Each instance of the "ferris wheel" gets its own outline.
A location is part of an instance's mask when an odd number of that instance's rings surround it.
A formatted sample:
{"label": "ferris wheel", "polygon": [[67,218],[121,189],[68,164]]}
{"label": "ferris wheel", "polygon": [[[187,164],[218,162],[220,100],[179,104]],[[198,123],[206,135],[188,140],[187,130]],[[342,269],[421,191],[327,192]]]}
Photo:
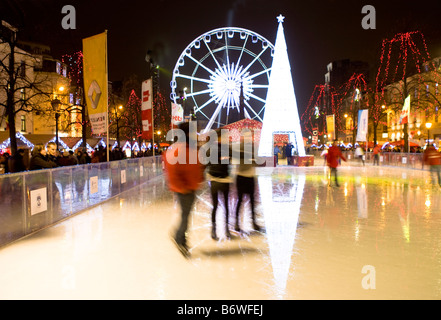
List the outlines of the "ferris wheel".
{"label": "ferris wheel", "polygon": [[181,54],[174,68],[171,84],[171,99],[175,104],[183,101],[184,113],[194,113],[198,121],[203,123],[203,133],[214,127],[218,128],[229,123],[234,119],[241,116],[263,122],[263,117],[274,49],[274,45],[269,41],[260,35],[247,29],[232,27],[226,27],[212,30],[201,35],[191,42]]}

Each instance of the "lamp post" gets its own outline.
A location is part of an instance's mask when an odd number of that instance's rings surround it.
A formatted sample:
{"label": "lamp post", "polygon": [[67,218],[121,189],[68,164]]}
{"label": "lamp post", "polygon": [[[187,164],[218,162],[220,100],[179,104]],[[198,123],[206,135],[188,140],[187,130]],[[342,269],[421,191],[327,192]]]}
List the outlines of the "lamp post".
{"label": "lamp post", "polygon": [[427,144],[431,143],[430,142],[430,129],[432,125],[432,123],[428,122],[426,122],[425,125],[428,131],[428,137]]}
{"label": "lamp post", "polygon": [[56,98],[52,100],[51,103],[53,110],[55,113],[56,131],[56,140],[57,152],[58,150],[58,144],[59,146],[58,137],[58,125],[59,113],[61,105],[61,101],[57,98]]}
{"label": "lamp post", "polygon": [[120,116],[123,110],[123,106],[121,105],[120,104],[117,108],[115,105],[114,111],[116,123],[116,136],[118,147],[122,149],[120,145],[119,124],[119,119],[122,117]]}

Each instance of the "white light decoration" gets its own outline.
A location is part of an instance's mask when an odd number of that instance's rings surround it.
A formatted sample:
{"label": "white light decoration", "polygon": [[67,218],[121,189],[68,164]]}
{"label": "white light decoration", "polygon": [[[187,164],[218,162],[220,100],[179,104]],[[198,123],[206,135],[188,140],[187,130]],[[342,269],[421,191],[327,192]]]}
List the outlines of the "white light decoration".
{"label": "white light decoration", "polygon": [[[33,144],[23,136],[20,132],[16,132],[16,138],[20,139],[24,144],[32,150],[33,150],[34,146],[34,144]],[[0,145],[0,150],[5,149],[7,149],[10,145],[10,138],[5,139]]]}
{"label": "white light decoration", "polygon": [[131,150],[131,145],[129,141],[127,141],[123,147],[122,150],[124,151],[128,149]]}
{"label": "white light decoration", "polygon": [[[76,150],[82,146],[83,139],[80,139],[74,146],[72,149],[72,150]],[[92,152],[95,150],[87,143],[86,142],[86,147],[88,151],[88,152]]]}
{"label": "white light decoration", "polygon": [[261,157],[273,157],[273,134],[289,134],[289,140],[293,145],[299,156],[306,156],[305,152],[304,145],[293,82],[291,72],[283,26],[284,17],[280,14],[277,18],[279,23],[275,45],[273,61],[266,100],[265,111],[258,154]]}
{"label": "white light decoration", "polygon": [[[67,150],[71,150],[66,143],[59,138],[58,137],[58,142],[62,147],[63,149]],[[56,137],[55,137],[51,139],[48,143],[50,142],[54,142],[55,144],[56,140]]]}

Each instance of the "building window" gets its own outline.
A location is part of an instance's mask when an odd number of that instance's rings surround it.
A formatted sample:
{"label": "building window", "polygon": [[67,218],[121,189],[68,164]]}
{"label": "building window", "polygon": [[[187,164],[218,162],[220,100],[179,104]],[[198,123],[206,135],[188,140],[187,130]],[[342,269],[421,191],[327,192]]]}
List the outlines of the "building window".
{"label": "building window", "polygon": [[26,76],[26,66],[25,61],[21,61],[19,68],[18,73],[21,78],[25,78]]}
{"label": "building window", "polygon": [[21,130],[22,132],[26,132],[26,118],[23,114],[21,117]]}

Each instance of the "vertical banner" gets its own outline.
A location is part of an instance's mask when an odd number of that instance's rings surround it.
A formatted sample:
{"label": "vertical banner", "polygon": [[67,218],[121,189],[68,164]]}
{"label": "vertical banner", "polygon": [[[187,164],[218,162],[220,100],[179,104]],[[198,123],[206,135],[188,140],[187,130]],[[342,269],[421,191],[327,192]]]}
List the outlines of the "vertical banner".
{"label": "vertical banner", "polygon": [[327,130],[328,140],[333,140],[336,138],[335,133],[335,116],[333,115],[328,115],[326,116]]}
{"label": "vertical banner", "polygon": [[362,109],[364,110],[359,110],[358,115],[358,128],[357,132],[356,141],[360,141],[365,142],[367,141],[368,123],[368,109]]}
{"label": "vertical banner", "polygon": [[180,104],[176,104],[172,102],[171,104],[172,112],[172,127],[175,127],[179,125],[179,123],[183,122],[184,119],[183,110],[182,106]]}
{"label": "vertical banner", "polygon": [[83,50],[83,66],[84,86],[88,110],[89,118],[91,122],[92,130],[93,134],[102,134],[107,132],[107,120],[108,98],[108,82],[107,59],[107,31],[105,32],[82,40]]}
{"label": "vertical banner", "polygon": [[142,83],[142,96],[141,94],[142,100],[141,108],[142,116],[142,138],[146,140],[153,140],[153,133],[154,129],[153,124],[153,106],[152,99],[153,101],[152,83],[152,79],[148,79]]}
{"label": "vertical banner", "polygon": [[400,120],[399,122],[400,124],[404,124],[408,123],[408,121],[410,110],[410,94],[405,100],[400,116]]}

